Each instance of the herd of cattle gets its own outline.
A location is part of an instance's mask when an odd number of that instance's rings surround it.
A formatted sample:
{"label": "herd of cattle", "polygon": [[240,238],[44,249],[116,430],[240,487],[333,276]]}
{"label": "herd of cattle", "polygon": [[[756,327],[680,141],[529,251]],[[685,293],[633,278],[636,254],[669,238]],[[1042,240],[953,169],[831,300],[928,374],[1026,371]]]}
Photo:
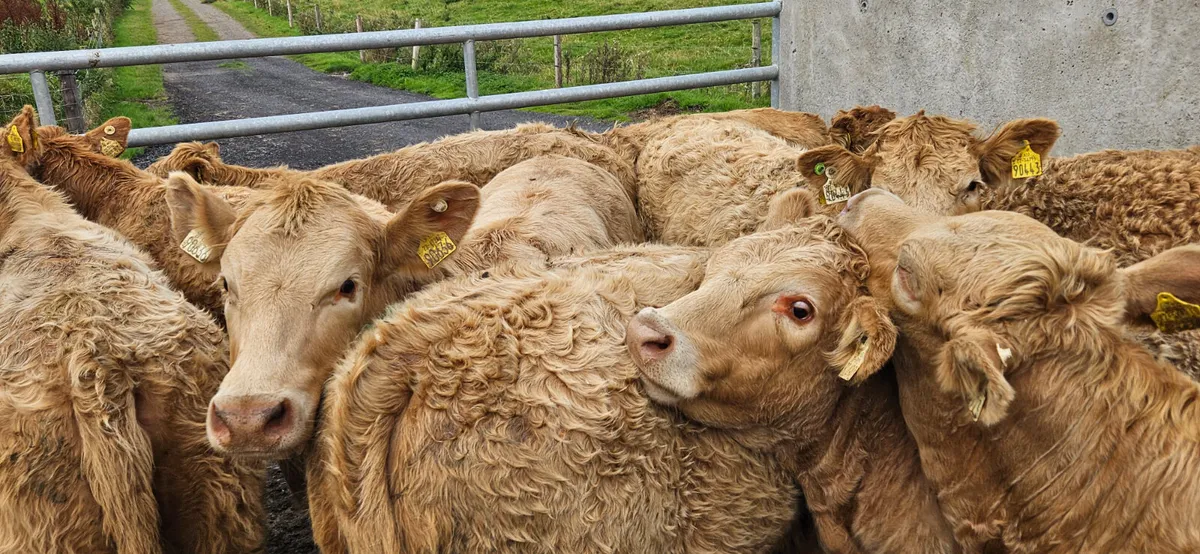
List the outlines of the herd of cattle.
{"label": "herd of cattle", "polygon": [[764,109],[665,118],[594,133],[539,124],[463,134],[310,171],[239,167],[222,162],[216,144],[184,143],[143,171],[120,158],[131,123],[118,117],[81,136],[39,123],[28,106],[8,124],[0,169],[0,552],[237,553],[263,551],[265,464],[278,462],[308,506],[316,541],[324,552],[807,553],[1200,552],[1200,305],[1200,175],[1200,147],[1171,151],[1109,151],[1052,159],[1059,126],[1046,118],[1013,120],[985,137],[969,122],[919,113],[903,118],[874,105],[837,113],[829,125],[815,115]]}

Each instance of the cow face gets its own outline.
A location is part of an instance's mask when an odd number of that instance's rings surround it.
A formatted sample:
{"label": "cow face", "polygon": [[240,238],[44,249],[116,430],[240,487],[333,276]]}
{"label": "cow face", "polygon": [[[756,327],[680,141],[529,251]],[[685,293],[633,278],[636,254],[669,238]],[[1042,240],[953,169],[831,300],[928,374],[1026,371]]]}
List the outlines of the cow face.
{"label": "cow face", "polygon": [[209,441],[218,450],[248,457],[283,458],[303,446],[311,434],[323,383],[355,335],[387,306],[415,288],[413,282],[430,272],[431,252],[441,241],[460,242],[478,209],[479,190],[472,183],[447,182],[423,191],[401,214],[369,213],[362,202],[335,185],[308,180],[271,183],[249,199],[241,214],[183,172],[173,172],[168,179],[168,197],[176,241],[202,265],[212,270],[225,289],[225,312],[230,342],[230,370],[210,405],[207,423]]}
{"label": "cow face", "polygon": [[[1028,142],[1030,149],[1044,160],[1059,135],[1059,127],[1052,121],[1044,119],[1023,119],[1011,121],[986,138],[977,137],[974,124],[941,116],[928,116],[921,112],[915,115],[893,120],[874,131],[875,142],[860,155],[837,145],[820,148],[807,152],[799,158],[798,167],[813,186],[822,186],[828,178],[826,168],[834,168],[834,180],[856,192],[872,187],[882,189],[897,195],[909,205],[926,213],[950,215],[980,211],[982,198],[989,190],[1016,185],[1025,180],[1012,178],[1012,161]],[[813,170],[819,166],[823,171],[819,175]]]}
{"label": "cow face", "polygon": [[1085,335],[1120,324],[1125,306],[1112,256],[1059,237],[1049,228],[1025,216],[1010,212],[988,211],[955,217],[931,216],[905,204],[899,197],[875,188],[852,198],[838,220],[859,241],[871,261],[870,291],[877,297],[891,303],[893,317],[908,342],[914,345],[922,360],[935,367],[937,381],[945,392],[961,395],[973,418],[988,426],[1002,419],[1014,394],[1004,375],[1026,355],[1088,340]]}
{"label": "cow face", "polygon": [[627,346],[642,375],[643,386],[654,401],[675,406],[696,421],[719,427],[784,427],[799,433],[796,424],[822,425],[832,408],[844,381],[861,381],[881,367],[890,355],[896,335],[884,312],[860,289],[867,261],[827,218],[813,218],[792,227],[739,238],[715,253],[709,261],[703,283],[696,291],[662,308],[645,308],[627,325]]}

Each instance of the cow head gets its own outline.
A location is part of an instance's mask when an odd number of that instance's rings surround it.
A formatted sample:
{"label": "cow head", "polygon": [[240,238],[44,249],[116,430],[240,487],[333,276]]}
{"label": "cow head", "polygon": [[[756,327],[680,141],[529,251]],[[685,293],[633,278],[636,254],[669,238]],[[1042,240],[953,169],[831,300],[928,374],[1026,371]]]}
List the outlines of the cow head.
{"label": "cow head", "polygon": [[740,238],[719,249],[709,260],[703,282],[697,290],[661,308],[645,308],[627,325],[627,348],[641,372],[643,385],[653,401],[675,406],[692,419],[717,427],[772,429],[793,437],[817,434],[824,427],[845,384],[861,382],[885,364],[891,354],[896,335],[884,309],[862,291],[867,269],[866,259],[828,218],[818,217],[787,227]]}
{"label": "cow head", "polygon": [[[989,137],[978,137],[974,124],[941,116],[928,116],[920,112],[915,115],[893,120],[874,131],[874,142],[859,155],[838,144],[811,150],[799,157],[798,168],[815,187],[821,187],[830,177],[857,193],[873,186],[897,195],[912,207],[931,213],[949,215],[973,212],[981,209],[981,196],[987,187],[998,188],[1012,186],[1023,179],[1012,179],[1012,159],[1027,145],[1044,160],[1059,135],[1059,125],[1047,119],[1018,119],[1005,124]],[[826,168],[833,168],[833,176],[827,175]]]}
{"label": "cow head", "polygon": [[311,433],[323,383],[352,339],[389,304],[399,300],[450,252],[440,245],[461,241],[479,205],[479,188],[466,182],[446,182],[421,192],[401,214],[389,215],[380,205],[352,195],[336,185],[306,179],[274,182],[253,194],[240,214],[185,173],[173,172],[168,179],[168,197],[175,241],[221,282],[226,293],[225,312],[230,341],[231,369],[209,407],[208,436],[215,449],[249,457],[283,458],[305,445]]}

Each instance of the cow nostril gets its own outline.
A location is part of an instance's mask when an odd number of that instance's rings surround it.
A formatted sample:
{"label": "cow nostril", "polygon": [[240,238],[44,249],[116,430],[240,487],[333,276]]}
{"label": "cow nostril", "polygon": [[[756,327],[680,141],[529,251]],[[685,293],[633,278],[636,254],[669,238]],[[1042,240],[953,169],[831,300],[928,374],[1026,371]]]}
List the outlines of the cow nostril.
{"label": "cow nostril", "polygon": [[648,340],[645,344],[646,346],[663,351],[670,349],[673,343],[673,339],[669,336],[665,336],[657,340]]}
{"label": "cow nostril", "polygon": [[291,418],[289,417],[290,413],[289,404],[287,400],[283,400],[273,407],[266,415],[264,427],[264,431],[282,431],[289,427]]}

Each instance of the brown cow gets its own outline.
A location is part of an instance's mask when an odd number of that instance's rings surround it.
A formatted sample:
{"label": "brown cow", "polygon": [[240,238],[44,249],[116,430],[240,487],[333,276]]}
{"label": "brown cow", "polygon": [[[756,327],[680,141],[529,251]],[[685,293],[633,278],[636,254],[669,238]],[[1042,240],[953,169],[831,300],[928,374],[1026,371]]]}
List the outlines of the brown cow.
{"label": "brown cow", "polygon": [[[892,121],[876,131],[877,141],[859,156],[837,145],[811,150],[800,158],[801,170],[823,164],[836,169],[843,183],[856,193],[872,186],[894,193],[914,207],[932,213],[950,215],[988,209],[1017,211],[1044,223],[1066,238],[1114,250],[1121,265],[1132,264],[1172,247],[1200,240],[1200,159],[1195,150],[1153,151],[1103,151],[1064,158],[1046,159],[1060,132],[1057,124],[1047,119],[1021,119],[1008,122],[987,138],[976,137],[974,124],[941,116],[928,116],[922,113]],[[1026,142],[1042,160],[1040,176],[1013,179],[1013,159]],[[826,181],[812,170],[804,172],[813,187]]]}
{"label": "brown cow", "polygon": [[[182,292],[190,301],[222,319],[223,298],[221,289],[216,282],[216,273],[196,263],[174,240],[168,206],[165,180],[138,169],[132,163],[97,152],[103,136],[111,136],[123,146],[129,120],[117,117],[85,135],[70,135],[60,128],[45,126],[37,128],[41,137],[38,151],[27,151],[20,161],[33,177],[64,193],[78,212],[88,219],[117,231],[152,257],[174,287]],[[213,193],[233,207],[241,206],[250,190],[232,186],[214,189]],[[33,113],[17,115],[12,124],[24,127],[33,127]],[[114,130],[113,134],[106,133],[110,125]]]}
{"label": "brown cow", "polygon": [[[40,146],[27,124],[5,126],[9,155],[0,156],[0,463],[0,552],[179,552],[211,554],[253,552],[261,548],[263,536],[262,468],[224,459],[211,451],[204,435],[205,406],[228,368],[222,332],[212,319],[171,290],[148,257],[113,232],[79,217],[61,196],[29,178],[18,166]],[[34,121],[31,108],[21,118]]]}
{"label": "brown cow", "polygon": [[[890,311],[901,332],[895,363],[904,418],[920,449],[923,469],[938,489],[943,512],[968,552],[1007,546],[1008,551],[1038,553],[1078,552],[1147,553],[1200,551],[1200,385],[1161,364],[1126,336],[1122,321],[1130,296],[1143,294],[1118,268],[1111,253],[1084,247],[1017,213],[992,211],[954,217],[927,215],[877,188],[851,199],[840,220],[866,251],[872,265],[870,292],[894,305]],[[1193,255],[1185,267],[1194,277],[1200,270],[1200,257]]]}
{"label": "brown cow", "polygon": [[867,381],[889,359],[896,336],[885,309],[862,292],[868,269],[866,258],[828,218],[814,218],[794,227],[738,238],[713,254],[699,289],[661,308],[644,308],[629,324],[626,342],[651,399],[675,407],[691,419],[745,438],[746,443],[762,442],[781,459],[800,484],[826,553],[948,553],[956,551],[951,529],[941,514],[933,488],[921,472],[916,446],[904,426],[890,369]]}
{"label": "brown cow", "polygon": [[646,304],[664,304],[694,289],[703,273],[705,250],[657,245],[645,245],[601,254],[597,260],[556,260],[550,269],[516,265],[436,283],[410,297],[364,333],[328,383],[314,455],[309,460],[310,510],[318,543],[324,552],[541,552],[602,553],[765,552],[782,536],[796,512],[794,476],[774,451],[746,442],[739,436],[681,420],[670,411],[655,407],[640,390],[636,369],[624,347],[624,322]]}
{"label": "brown cow", "polygon": [[211,248],[209,266],[219,273],[227,291],[225,307],[233,357],[231,372],[213,401],[209,436],[219,449],[254,456],[280,458],[300,450],[310,436],[322,385],[343,351],[363,326],[383,313],[385,306],[403,299],[421,284],[459,273],[478,271],[503,262],[523,259],[544,263],[549,257],[641,238],[632,202],[616,179],[602,169],[582,161],[555,157],[535,157],[500,173],[488,188],[478,224],[472,226],[480,200],[480,189],[470,182],[452,181],[423,190],[403,212],[394,215],[334,184],[310,180],[282,181],[255,189],[239,213],[180,171],[169,178],[169,197],[178,245],[194,232]]}

